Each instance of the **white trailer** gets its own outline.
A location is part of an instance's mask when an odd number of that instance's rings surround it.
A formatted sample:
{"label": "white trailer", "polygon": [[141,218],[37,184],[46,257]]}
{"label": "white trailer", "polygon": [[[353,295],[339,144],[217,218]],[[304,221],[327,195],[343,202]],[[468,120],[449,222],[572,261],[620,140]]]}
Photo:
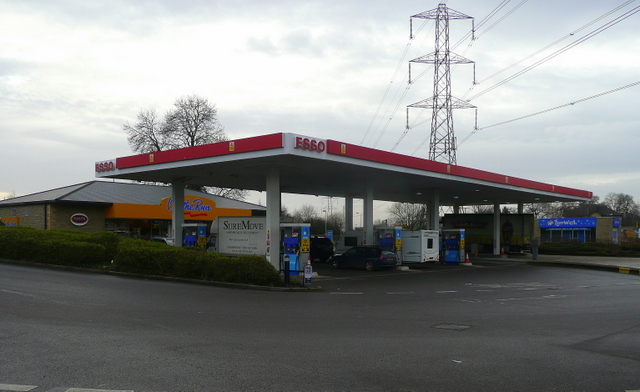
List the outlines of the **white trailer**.
{"label": "white trailer", "polygon": [[424,230],[412,231],[402,230],[402,263],[417,263],[436,262],[440,261],[439,254],[439,231],[433,230]]}
{"label": "white trailer", "polygon": [[357,246],[363,245],[364,241],[364,230],[361,228],[357,228],[354,230],[348,230],[343,233],[341,237],[336,246],[335,253],[340,254],[352,247]]}

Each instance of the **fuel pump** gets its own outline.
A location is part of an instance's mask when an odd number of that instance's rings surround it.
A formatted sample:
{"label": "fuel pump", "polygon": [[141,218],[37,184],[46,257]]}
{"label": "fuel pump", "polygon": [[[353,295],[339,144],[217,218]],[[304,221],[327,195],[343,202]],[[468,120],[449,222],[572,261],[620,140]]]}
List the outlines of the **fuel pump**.
{"label": "fuel pump", "polygon": [[465,262],[465,229],[444,229],[442,233],[444,255],[443,260],[445,264],[457,264]]}
{"label": "fuel pump", "polygon": [[402,239],[402,227],[398,226],[393,227],[388,227],[380,228],[376,229],[377,235],[377,245],[384,250],[391,251],[395,253],[399,264],[401,263]]}
{"label": "fuel pump", "polygon": [[186,224],[183,224],[182,228],[183,242],[183,246],[190,247],[199,247],[203,248],[206,247],[207,239],[207,224],[203,223],[190,223]]}
{"label": "fuel pump", "polygon": [[280,227],[281,233],[281,270],[284,274],[286,283],[289,283],[289,277],[301,275],[309,259],[310,247],[310,223],[281,223]]}

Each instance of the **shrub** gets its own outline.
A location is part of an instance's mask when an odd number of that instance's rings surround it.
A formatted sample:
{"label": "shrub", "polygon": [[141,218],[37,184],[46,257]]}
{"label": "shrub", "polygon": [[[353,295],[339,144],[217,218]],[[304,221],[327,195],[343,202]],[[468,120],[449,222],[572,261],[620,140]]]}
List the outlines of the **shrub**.
{"label": "shrub", "polygon": [[551,243],[547,242],[540,245],[540,253],[545,254],[575,255],[594,256],[619,256],[636,257],[640,256],[640,244],[634,243],[625,243],[621,245],[609,243],[599,243],[589,242],[585,243],[571,242],[561,242]]}
{"label": "shrub", "polygon": [[109,265],[112,270],[133,273],[215,281],[273,286],[280,286],[284,284],[279,274],[263,257],[253,256],[230,257],[191,248],[178,248],[161,243],[121,237],[112,232],[104,232],[92,234],[67,230],[41,230],[25,227],[0,227],[0,258],[33,261],[68,266],[98,268]]}

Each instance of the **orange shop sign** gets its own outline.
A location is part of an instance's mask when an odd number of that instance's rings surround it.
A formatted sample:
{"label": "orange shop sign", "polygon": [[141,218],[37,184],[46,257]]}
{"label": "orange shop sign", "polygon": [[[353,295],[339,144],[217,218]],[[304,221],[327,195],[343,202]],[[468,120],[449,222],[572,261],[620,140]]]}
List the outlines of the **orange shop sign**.
{"label": "orange shop sign", "polygon": [[0,218],[0,219],[5,225],[6,226],[11,227],[15,227],[19,226],[19,224],[20,218],[16,216],[17,217],[6,217]]}
{"label": "orange shop sign", "polygon": [[[191,218],[206,219],[215,208],[215,203],[208,199],[197,197],[185,196],[184,201],[184,212],[185,218]],[[167,211],[173,211],[173,207],[174,203],[172,197],[163,199],[161,204],[166,207]]]}

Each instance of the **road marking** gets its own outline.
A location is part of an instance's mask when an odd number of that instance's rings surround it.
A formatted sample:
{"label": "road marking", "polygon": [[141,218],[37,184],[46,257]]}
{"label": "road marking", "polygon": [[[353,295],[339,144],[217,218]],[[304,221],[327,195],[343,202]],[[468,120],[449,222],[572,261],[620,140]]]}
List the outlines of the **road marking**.
{"label": "road marking", "polygon": [[444,293],[456,293],[459,291],[437,291],[435,292],[439,294]]}
{"label": "road marking", "polygon": [[135,392],[132,390],[114,390],[96,389],[76,388],[70,388],[65,391],[66,392]]}
{"label": "road marking", "polygon": [[0,384],[0,391],[29,391],[34,389],[38,386],[24,385],[4,384]]}

